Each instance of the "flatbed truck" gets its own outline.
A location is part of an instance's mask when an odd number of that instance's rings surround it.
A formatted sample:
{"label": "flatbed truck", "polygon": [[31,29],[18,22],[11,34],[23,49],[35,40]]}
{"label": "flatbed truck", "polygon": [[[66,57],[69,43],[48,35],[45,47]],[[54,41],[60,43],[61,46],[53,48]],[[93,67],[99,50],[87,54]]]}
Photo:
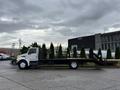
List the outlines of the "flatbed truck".
{"label": "flatbed truck", "polygon": [[39,48],[35,47],[31,47],[33,48],[30,48],[26,54],[24,54],[18,55],[17,60],[17,64],[20,70],[21,69],[25,69],[30,67],[34,65],[35,66],[42,65],[46,65],[44,64],[49,65],[49,64],[52,65],[59,65],[57,64],[61,65],[62,64],[67,65],[72,69],[77,69],[79,66],[80,65],[84,63],[91,62],[96,64],[96,66],[99,65],[100,59],[97,55],[94,55],[94,58],[89,59],[91,58],[61,58],[47,59],[41,59],[40,57],[40,53],[39,55],[40,51]]}

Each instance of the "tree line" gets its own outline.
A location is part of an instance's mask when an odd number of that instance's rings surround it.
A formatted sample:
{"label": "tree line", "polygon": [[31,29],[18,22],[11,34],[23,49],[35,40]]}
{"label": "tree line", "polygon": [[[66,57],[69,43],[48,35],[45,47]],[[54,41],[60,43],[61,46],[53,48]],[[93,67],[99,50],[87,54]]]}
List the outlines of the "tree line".
{"label": "tree line", "polygon": [[[40,52],[39,55],[40,53],[39,57],[43,59],[50,58],[48,59],[61,58],[87,58],[87,56],[85,52],[85,49],[83,48],[81,48],[80,53],[78,56],[77,49],[76,47],[72,48],[74,49],[72,50],[68,47],[64,52],[61,44],[57,47],[55,48],[53,44],[54,43],[51,43],[49,49],[46,48],[46,44],[42,44],[42,46],[38,45],[37,42],[35,42],[33,43],[29,46],[28,47],[24,46],[22,47],[20,51],[21,53],[22,54],[27,52],[30,47],[38,47]],[[115,59],[120,59],[120,49],[118,46],[115,51]],[[106,58],[108,59],[112,59],[113,58],[112,55],[110,48],[109,50],[108,48]],[[88,56],[89,58],[93,58],[94,57],[94,53],[92,48],[90,48],[89,51],[89,55]],[[101,49],[99,49],[97,55],[98,57],[102,59],[102,54]]]}

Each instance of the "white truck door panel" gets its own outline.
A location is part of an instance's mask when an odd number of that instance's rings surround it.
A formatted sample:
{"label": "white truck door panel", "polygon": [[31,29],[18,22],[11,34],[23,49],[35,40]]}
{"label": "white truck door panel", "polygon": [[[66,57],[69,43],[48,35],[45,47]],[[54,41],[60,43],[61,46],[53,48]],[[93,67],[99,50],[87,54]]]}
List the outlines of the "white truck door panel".
{"label": "white truck door panel", "polygon": [[36,48],[33,48],[29,50],[27,58],[31,61],[38,61],[38,57],[37,50]]}

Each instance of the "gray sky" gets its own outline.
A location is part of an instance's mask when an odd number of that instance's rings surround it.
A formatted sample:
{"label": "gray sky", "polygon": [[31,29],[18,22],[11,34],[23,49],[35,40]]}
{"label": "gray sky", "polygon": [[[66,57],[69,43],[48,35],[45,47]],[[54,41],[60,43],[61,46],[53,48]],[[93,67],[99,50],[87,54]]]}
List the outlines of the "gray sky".
{"label": "gray sky", "polygon": [[70,38],[93,34],[106,32],[120,30],[120,0],[0,0],[0,47],[11,47],[12,43],[16,43],[16,48],[18,45],[18,39],[21,38],[23,44],[28,45],[35,41],[39,43],[39,44],[44,43],[46,43],[49,47],[49,43],[52,42],[56,44],[57,45],[61,43],[65,46],[67,45],[67,40]]}

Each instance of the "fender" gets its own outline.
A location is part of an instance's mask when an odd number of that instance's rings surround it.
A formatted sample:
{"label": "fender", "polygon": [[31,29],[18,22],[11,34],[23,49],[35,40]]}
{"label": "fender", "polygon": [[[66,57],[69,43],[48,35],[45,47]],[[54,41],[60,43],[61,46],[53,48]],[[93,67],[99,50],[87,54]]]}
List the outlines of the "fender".
{"label": "fender", "polygon": [[26,61],[29,67],[30,65],[30,63],[28,59],[24,57],[21,57],[17,58],[17,63],[18,63],[22,60]]}

